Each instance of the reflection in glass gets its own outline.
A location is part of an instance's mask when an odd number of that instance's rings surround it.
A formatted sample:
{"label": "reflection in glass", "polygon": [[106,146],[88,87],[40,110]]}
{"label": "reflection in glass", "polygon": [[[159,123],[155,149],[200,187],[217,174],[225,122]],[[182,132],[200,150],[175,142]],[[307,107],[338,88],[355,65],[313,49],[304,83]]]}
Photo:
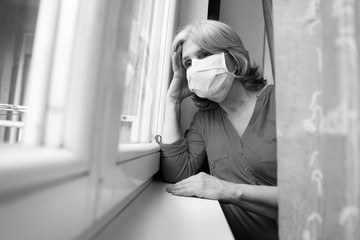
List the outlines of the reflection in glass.
{"label": "reflection in glass", "polygon": [[[138,142],[145,141],[139,136],[150,133],[148,129],[150,124],[151,108],[153,100],[151,95],[154,87],[149,78],[148,69],[153,16],[154,1],[144,0],[139,0],[134,2],[135,8],[132,21],[132,30],[130,38],[129,55],[126,71],[126,75],[124,95],[124,99],[122,109],[120,131],[120,142]],[[150,142],[150,136],[146,136],[146,142]]]}
{"label": "reflection in glass", "polygon": [[28,76],[31,63],[33,43],[39,4],[39,0],[2,0],[0,3],[0,82],[0,143],[17,143],[21,142],[21,134],[22,134],[24,114],[27,114],[27,108],[24,99],[28,80]]}

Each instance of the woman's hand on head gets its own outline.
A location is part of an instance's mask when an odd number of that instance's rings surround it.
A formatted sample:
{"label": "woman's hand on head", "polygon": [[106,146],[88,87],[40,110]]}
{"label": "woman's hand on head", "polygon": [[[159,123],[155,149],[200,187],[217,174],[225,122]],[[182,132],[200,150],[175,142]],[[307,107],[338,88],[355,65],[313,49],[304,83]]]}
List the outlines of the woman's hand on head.
{"label": "woman's hand on head", "polygon": [[174,101],[179,103],[184,99],[192,95],[193,93],[189,90],[188,85],[188,83],[186,77],[186,71],[182,64],[182,45],[180,45],[176,52],[173,53],[172,60],[172,64],[173,72],[174,74],[167,93],[167,96],[169,100]]}

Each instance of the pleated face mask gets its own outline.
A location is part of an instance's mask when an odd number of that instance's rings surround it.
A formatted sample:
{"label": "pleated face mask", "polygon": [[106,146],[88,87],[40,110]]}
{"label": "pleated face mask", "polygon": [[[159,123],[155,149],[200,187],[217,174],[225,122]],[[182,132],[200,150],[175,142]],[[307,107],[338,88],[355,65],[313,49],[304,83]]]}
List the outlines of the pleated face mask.
{"label": "pleated face mask", "polygon": [[222,102],[226,97],[231,87],[233,80],[236,76],[234,73],[229,72],[226,66],[225,57],[225,53],[224,52],[212,55],[207,57],[203,59],[193,59],[191,66],[187,71],[187,77],[189,89],[193,92],[198,96],[202,98],[206,98],[215,102]]}

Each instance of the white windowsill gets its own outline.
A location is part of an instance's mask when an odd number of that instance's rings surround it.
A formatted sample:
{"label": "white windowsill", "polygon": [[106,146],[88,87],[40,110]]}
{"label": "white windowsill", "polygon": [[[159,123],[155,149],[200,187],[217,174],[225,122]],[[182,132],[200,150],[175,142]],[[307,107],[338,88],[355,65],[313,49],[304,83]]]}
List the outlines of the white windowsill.
{"label": "white windowsill", "polygon": [[160,146],[156,143],[120,143],[119,146],[119,153],[117,161],[117,164],[142,157],[145,156],[155,153],[160,151]]}
{"label": "white windowsill", "polygon": [[42,184],[56,181],[61,179],[65,179],[76,176],[80,176],[86,174],[88,170],[88,167],[85,161],[81,160],[74,152],[66,149],[41,147],[27,147],[15,145],[4,145],[0,147],[1,156],[0,167],[0,194],[21,189],[32,187]]}
{"label": "white windowsill", "polygon": [[166,192],[165,188],[168,184],[155,180],[108,225],[93,239],[96,240],[131,239],[151,240],[149,239],[196,240],[200,239],[215,240],[233,240],[234,238],[228,225],[224,215],[218,202],[213,200],[174,196]]}

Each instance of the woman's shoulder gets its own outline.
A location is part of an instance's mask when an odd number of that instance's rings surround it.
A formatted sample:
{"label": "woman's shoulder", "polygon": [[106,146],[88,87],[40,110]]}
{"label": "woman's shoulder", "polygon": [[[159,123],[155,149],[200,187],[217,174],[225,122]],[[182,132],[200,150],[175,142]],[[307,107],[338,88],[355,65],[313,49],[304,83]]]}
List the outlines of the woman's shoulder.
{"label": "woman's shoulder", "polygon": [[222,110],[220,106],[216,106],[216,107],[210,109],[204,110],[199,109],[195,114],[194,117],[194,121],[200,122],[199,121],[203,122],[208,121],[206,122],[211,121],[215,119],[221,115],[221,112]]}

